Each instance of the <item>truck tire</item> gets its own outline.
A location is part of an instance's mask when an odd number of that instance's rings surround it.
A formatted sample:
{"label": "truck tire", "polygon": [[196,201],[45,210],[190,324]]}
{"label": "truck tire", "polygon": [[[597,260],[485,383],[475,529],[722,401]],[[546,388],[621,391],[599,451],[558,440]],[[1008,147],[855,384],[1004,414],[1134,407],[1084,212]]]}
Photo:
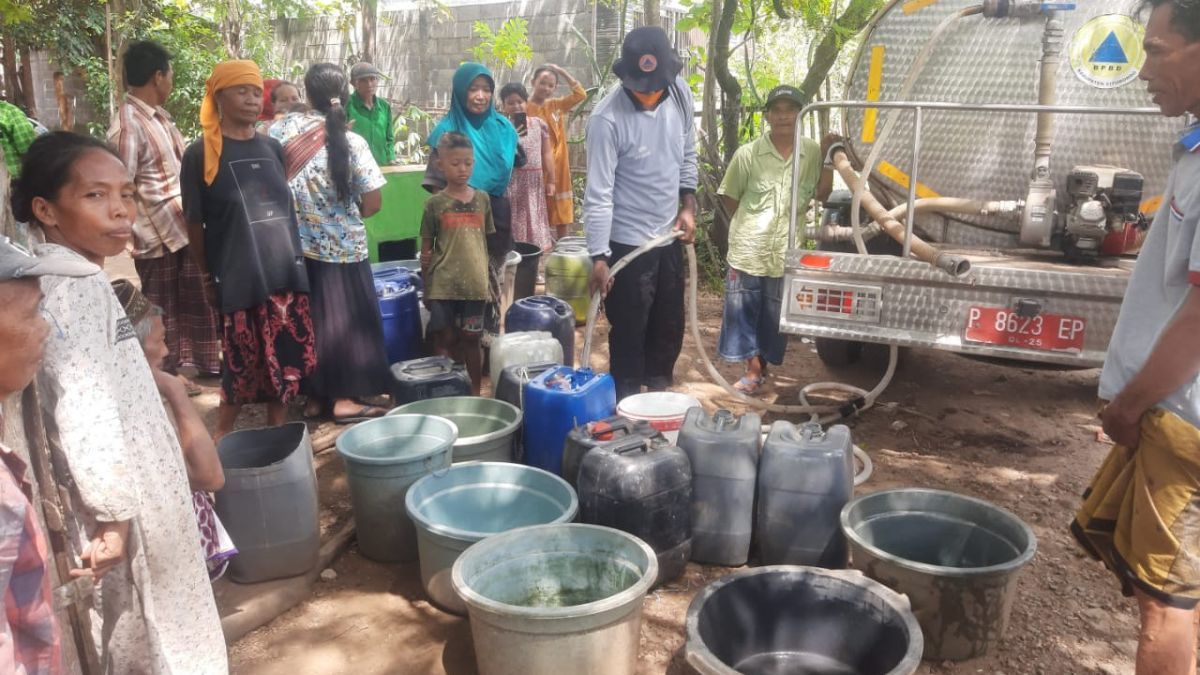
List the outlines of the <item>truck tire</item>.
{"label": "truck tire", "polygon": [[864,345],[862,342],[825,338],[815,338],[815,343],[818,356],[825,365],[832,367],[844,367],[854,365],[861,359]]}

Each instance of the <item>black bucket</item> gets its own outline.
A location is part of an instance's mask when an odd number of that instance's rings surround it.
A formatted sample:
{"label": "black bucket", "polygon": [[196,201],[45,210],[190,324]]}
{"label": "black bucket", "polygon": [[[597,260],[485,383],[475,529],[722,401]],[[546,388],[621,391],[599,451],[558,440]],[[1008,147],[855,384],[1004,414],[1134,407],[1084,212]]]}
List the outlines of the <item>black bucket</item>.
{"label": "black bucket", "polygon": [[906,598],[855,571],[781,565],[750,569],[721,578],[703,589],[690,604],[686,620],[688,662],[702,675],[773,675],[785,673],[804,673],[814,675],[912,675],[920,663],[924,639]]}
{"label": "black bucket", "polygon": [[534,295],[540,258],[542,252],[540,247],[535,244],[524,242],[514,242],[513,249],[521,255],[521,261],[517,267],[515,278],[513,302],[514,301]]}

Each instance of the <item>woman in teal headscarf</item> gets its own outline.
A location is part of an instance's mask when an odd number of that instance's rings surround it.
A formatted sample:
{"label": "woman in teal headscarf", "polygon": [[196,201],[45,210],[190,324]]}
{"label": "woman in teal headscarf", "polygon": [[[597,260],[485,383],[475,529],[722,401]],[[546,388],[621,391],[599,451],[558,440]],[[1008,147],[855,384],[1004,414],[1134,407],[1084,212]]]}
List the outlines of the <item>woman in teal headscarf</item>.
{"label": "woman in teal headscarf", "polygon": [[428,139],[429,146],[435,148],[441,135],[449,130],[465,134],[472,142],[475,152],[475,165],[469,184],[474,188],[483,190],[494,197],[502,197],[507,189],[518,148],[518,134],[509,119],[497,111],[493,103],[494,79],[488,68],[482,64],[469,62],[461,65],[454,74],[451,106],[449,112],[436,126]]}
{"label": "woman in teal headscarf", "polygon": [[[493,294],[499,299],[498,273],[512,244],[510,205],[505,195],[514,166],[521,166],[526,161],[520,148],[517,131],[509,120],[496,109],[493,99],[495,84],[492,74],[485,65],[469,62],[461,65],[454,74],[450,109],[426,139],[432,150],[423,185],[430,192],[441,190],[445,185],[445,179],[436,168],[437,142],[444,133],[453,131],[466,135],[472,143],[474,150],[474,167],[468,185],[489,194],[496,233],[488,236],[488,248],[492,264]],[[485,315],[485,326],[489,333],[498,329],[498,307],[494,301]]]}

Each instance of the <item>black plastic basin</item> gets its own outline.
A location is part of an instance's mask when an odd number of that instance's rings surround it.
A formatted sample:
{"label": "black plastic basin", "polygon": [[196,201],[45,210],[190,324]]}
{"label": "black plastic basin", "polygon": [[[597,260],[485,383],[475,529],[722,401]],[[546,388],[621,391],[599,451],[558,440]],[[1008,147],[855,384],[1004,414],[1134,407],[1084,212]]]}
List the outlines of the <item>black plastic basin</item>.
{"label": "black plastic basin", "polygon": [[687,617],[687,661],[703,675],[911,675],[918,666],[923,647],[921,631],[904,597],[852,570],[829,570],[799,566],[770,566],[738,572],[710,584],[691,603]]}

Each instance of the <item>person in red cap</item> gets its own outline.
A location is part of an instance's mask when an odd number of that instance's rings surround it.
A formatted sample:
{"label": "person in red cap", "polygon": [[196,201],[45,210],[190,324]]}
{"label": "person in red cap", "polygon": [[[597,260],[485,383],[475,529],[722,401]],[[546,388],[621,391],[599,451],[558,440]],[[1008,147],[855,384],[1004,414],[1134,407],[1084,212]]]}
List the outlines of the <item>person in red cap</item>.
{"label": "person in red cap", "polygon": [[[681,350],[684,332],[684,294],[683,243],[690,243],[694,237],[698,172],[695,144],[694,103],[688,84],[679,76],[683,64],[661,27],[643,27],[630,32],[623,43],[621,58],[612,66],[622,85],[607,94],[594,110],[587,124],[588,181],[584,204],[584,224],[593,266],[590,284],[591,291],[607,292],[606,315],[610,323],[610,371],[616,382],[618,398],[638,393],[643,385],[652,390],[664,390],[673,383],[673,368]],[[633,260],[619,276],[609,279],[609,266],[648,241],[676,229],[684,232],[680,239],[654,249]]]}

